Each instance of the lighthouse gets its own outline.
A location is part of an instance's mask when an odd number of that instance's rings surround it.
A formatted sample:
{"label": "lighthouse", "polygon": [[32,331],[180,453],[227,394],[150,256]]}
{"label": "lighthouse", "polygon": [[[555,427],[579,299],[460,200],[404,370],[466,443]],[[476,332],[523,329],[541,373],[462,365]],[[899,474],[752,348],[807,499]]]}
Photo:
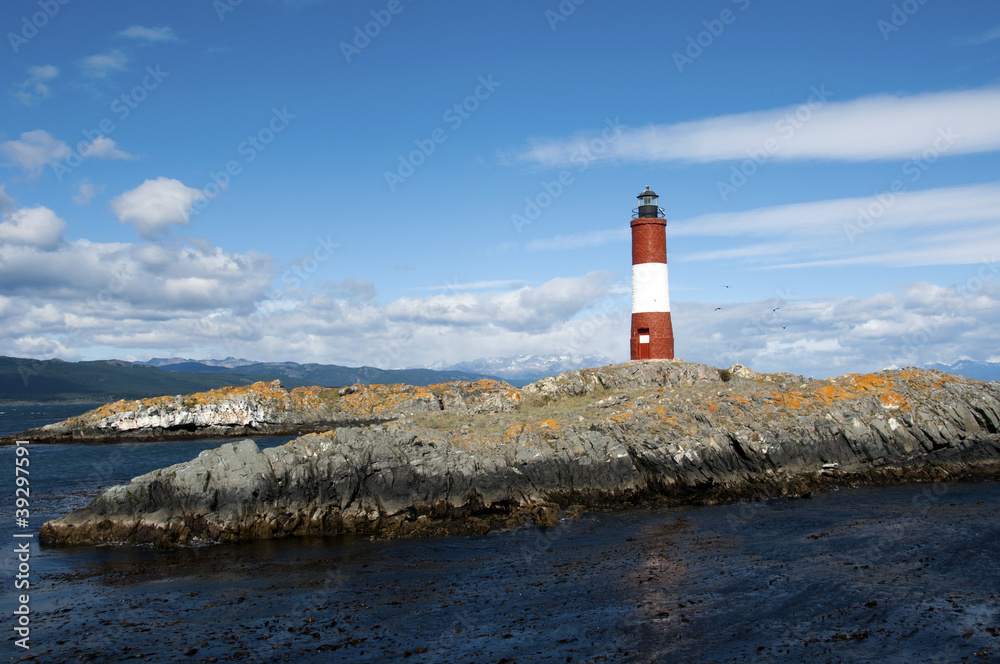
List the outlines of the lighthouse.
{"label": "lighthouse", "polygon": [[648,186],[638,197],[639,205],[633,213],[631,224],[632,240],[632,285],[633,291],[630,340],[630,360],[661,359],[674,359],[674,344],[669,301],[667,260],[665,231],[667,222],[663,211],[658,205],[658,197]]}

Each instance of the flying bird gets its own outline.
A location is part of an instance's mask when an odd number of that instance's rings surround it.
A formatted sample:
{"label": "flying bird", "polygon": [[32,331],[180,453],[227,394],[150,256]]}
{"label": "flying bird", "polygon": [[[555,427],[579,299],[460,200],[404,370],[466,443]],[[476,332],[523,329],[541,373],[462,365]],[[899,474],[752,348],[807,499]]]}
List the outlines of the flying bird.
{"label": "flying bird", "polygon": [[722,307],[718,307],[713,310],[716,311],[722,310]]}

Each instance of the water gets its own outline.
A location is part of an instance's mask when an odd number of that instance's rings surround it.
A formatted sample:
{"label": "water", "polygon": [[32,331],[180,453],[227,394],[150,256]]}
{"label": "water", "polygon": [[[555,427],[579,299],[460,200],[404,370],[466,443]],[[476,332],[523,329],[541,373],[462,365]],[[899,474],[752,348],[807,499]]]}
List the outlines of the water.
{"label": "water", "polygon": [[83,413],[102,405],[97,403],[79,403],[81,404],[0,405],[0,437],[19,433],[28,429],[37,428],[51,423],[58,422]]}
{"label": "water", "polygon": [[[832,491],[804,500],[586,515],[545,531],[529,527],[477,537],[379,542],[357,537],[312,538],[162,551],[144,547],[116,546],[51,549],[31,545],[31,651],[36,661],[273,662],[798,662],[944,662],[1000,660],[1000,577],[995,560],[1000,546],[1000,485],[993,483],[923,485]],[[102,488],[159,467],[189,459],[222,441],[188,441],[164,443],[31,447],[32,527],[86,503]],[[5,478],[0,514],[13,514],[13,448],[0,449],[0,475]],[[0,575],[12,580],[17,566],[8,543],[0,556]],[[2,616],[15,609],[11,581],[4,581]],[[15,661],[25,653],[9,639],[5,655]],[[0,529],[2,541],[13,542],[10,525]],[[257,441],[262,447],[284,443],[283,438]]]}

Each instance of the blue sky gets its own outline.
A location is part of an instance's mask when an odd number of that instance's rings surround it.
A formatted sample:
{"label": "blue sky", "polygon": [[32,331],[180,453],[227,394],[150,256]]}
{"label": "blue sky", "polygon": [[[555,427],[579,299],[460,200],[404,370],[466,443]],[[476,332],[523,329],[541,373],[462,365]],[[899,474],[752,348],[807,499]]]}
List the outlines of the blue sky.
{"label": "blue sky", "polygon": [[642,2],[426,2],[414,1],[139,2],[7,1],[0,10],[0,119],[0,354],[75,359],[224,356],[391,367],[443,364],[516,353],[601,353],[618,362],[627,359],[630,263],[628,224],[637,193],[651,184],[666,212],[677,356],[723,367],[739,360],[757,369],[823,375],[960,359],[997,360],[1000,311],[1000,5],[988,1]]}

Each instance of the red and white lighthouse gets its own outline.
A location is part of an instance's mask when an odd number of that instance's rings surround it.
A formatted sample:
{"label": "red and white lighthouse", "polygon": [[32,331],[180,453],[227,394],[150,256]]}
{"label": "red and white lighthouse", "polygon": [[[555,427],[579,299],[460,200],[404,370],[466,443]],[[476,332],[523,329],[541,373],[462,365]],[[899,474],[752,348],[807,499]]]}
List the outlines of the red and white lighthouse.
{"label": "red and white lighthouse", "polygon": [[665,230],[667,222],[664,213],[658,205],[658,196],[647,187],[639,196],[639,207],[634,211],[631,223],[632,237],[632,276],[633,298],[631,321],[630,350],[630,360],[674,359],[674,344],[669,301],[667,259]]}

